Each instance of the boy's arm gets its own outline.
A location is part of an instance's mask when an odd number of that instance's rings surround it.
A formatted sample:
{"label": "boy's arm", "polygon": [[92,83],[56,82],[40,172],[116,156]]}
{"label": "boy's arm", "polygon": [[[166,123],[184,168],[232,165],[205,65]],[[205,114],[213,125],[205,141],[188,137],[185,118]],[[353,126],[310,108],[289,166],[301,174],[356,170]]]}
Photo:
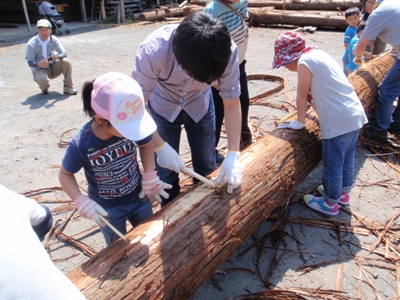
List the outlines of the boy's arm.
{"label": "boy's arm", "polygon": [[368,39],[364,38],[361,37],[358,42],[355,51],[354,49],[354,53],[355,57],[361,57],[366,48],[370,41]]}
{"label": "boy's arm", "polygon": [[304,125],[306,116],[307,108],[307,99],[310,89],[312,77],[312,73],[311,72],[304,64],[300,64],[298,67],[298,78],[297,95],[296,99],[297,113],[297,121],[303,123]]}
{"label": "boy's arm", "polygon": [[60,182],[63,189],[72,200],[74,200],[78,198],[81,194],[79,187],[79,186],[74,175],[65,170],[63,166],[61,166],[58,177]]}

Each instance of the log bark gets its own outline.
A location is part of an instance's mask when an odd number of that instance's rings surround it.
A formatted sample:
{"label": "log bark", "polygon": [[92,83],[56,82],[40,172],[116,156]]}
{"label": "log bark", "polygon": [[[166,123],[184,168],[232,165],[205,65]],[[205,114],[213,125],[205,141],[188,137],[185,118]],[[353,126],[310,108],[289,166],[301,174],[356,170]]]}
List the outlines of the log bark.
{"label": "log bark", "polygon": [[378,93],[380,83],[381,83],[391,67],[395,61],[396,58],[389,52],[384,54],[379,57],[372,60],[365,64],[358,70],[354,73],[350,74],[348,78],[350,83],[352,84],[364,107],[367,114],[372,114],[374,111]]}
{"label": "log bark", "polygon": [[268,8],[248,8],[249,16],[249,21],[253,26],[268,25],[274,24],[277,25],[281,24],[299,26],[310,26],[322,28],[334,28],[344,30],[347,26],[344,16],[343,16],[336,12],[328,11],[300,11],[276,10],[272,10]]}
{"label": "log bark", "polygon": [[88,299],[186,299],[200,287],[268,217],[276,209],[285,205],[295,188],[318,163],[321,159],[321,146],[319,128],[314,114],[309,116],[306,130],[297,131],[277,129],[252,145],[241,154],[241,162],[243,166],[243,182],[240,188],[229,194],[224,193],[220,194],[203,184],[196,185],[189,193],[181,196],[161,210],[145,223],[130,231],[127,236],[131,242],[127,244],[120,240],[99,252],[100,253],[67,275]]}
{"label": "log bark", "polygon": [[[290,1],[274,0],[248,0],[248,7],[274,7],[275,9],[298,10],[321,10],[340,11],[344,11],[351,7],[359,7],[361,10],[361,5],[359,0],[330,0],[325,1],[317,0],[294,0]],[[196,5],[200,5],[204,6],[208,2],[205,0],[191,0],[190,3]]]}

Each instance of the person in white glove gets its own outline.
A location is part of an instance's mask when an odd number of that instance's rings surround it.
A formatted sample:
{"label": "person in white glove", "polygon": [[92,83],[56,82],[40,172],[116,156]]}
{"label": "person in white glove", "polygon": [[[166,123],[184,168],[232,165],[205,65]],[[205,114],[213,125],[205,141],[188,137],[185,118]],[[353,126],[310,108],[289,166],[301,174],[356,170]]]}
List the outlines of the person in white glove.
{"label": "person in white glove", "polygon": [[[152,206],[150,201],[161,202],[161,197],[169,198],[167,190],[172,187],[160,180],[155,170],[154,151],[152,143],[152,136],[156,129],[156,124],[146,110],[141,89],[137,82],[132,78],[121,73],[111,72],[100,76],[96,80],[85,83],[82,89],[84,112],[92,118],[69,142],[59,173],[59,179],[64,190],[74,202],[80,215],[98,224],[108,245],[119,238],[101,219],[100,215],[106,219],[124,235],[126,231],[126,219],[134,227],[152,215]],[[88,195],[82,195],[74,174],[83,168],[88,184]],[[137,159],[137,151],[139,151],[143,170],[142,175]]]}
{"label": "person in white glove", "polygon": [[272,68],[278,68],[283,65],[289,70],[298,73],[296,104],[297,108],[297,120],[283,123],[277,127],[299,130],[305,127],[308,102],[312,100],[312,106],[318,115],[322,141],[323,170],[322,175],[321,196],[308,195],[304,196],[305,203],[311,208],[330,216],[338,215],[339,211],[339,205],[349,205],[349,199],[348,194],[353,186],[355,153],[357,146],[360,129],[367,121],[364,109],[353,88],[343,72],[341,67],[331,56],[314,46],[306,46],[304,37],[300,32],[288,31],[281,34],[275,41],[275,54]]}
{"label": "person in white glove", "polygon": [[233,151],[229,150],[220,168],[220,171],[215,181],[217,185],[221,185],[225,176],[227,180],[228,184],[227,189],[227,193],[232,193],[234,189],[238,188],[242,182],[242,168],[240,162],[239,163],[240,153],[237,151]]}
{"label": "person in white glove", "polygon": [[300,129],[304,128],[305,124],[300,122],[296,120],[291,120],[293,121],[283,122],[276,127],[281,128],[288,128],[296,130],[300,130]]}
{"label": "person in white glove", "polygon": [[[224,22],[209,14],[199,11],[188,15],[180,24],[169,24],[158,29],[147,37],[143,43],[139,45],[135,60],[135,65],[132,76],[142,87],[149,111],[157,125],[157,131],[153,136],[153,144],[156,154],[156,168],[161,180],[172,185],[168,200],[163,197],[163,206],[180,194],[179,178],[179,172],[184,165],[179,157],[179,150],[182,128],[184,127],[190,149],[194,172],[206,176],[216,169],[215,134],[215,114],[211,90],[211,85],[218,85],[220,95],[223,100],[228,146],[228,150],[239,151],[241,127],[240,86],[240,75],[237,45],[232,42],[230,34]],[[221,177],[227,177],[231,188],[240,186],[241,178],[236,171],[236,165],[233,161],[225,163],[221,171]],[[218,43],[213,42],[218,39]]]}
{"label": "person in white glove", "polygon": [[0,251],[0,264],[1,268],[0,277],[0,299],[19,299],[42,300],[82,300],[86,299],[76,286],[58,269],[51,259],[45,248],[41,242],[46,233],[52,228],[52,215],[49,209],[45,206],[39,204],[33,199],[28,198],[9,189],[0,184],[0,201],[2,209],[0,211],[0,235],[3,240]]}

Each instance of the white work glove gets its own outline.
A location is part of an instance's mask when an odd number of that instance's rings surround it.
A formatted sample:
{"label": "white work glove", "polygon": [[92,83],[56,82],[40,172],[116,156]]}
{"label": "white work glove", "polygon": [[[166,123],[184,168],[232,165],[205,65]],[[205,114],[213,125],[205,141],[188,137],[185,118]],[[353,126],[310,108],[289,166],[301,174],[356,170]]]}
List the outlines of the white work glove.
{"label": "white work glove", "polygon": [[99,218],[98,214],[103,215],[101,216],[107,217],[108,213],[99,205],[94,201],[84,195],[80,195],[79,197],[74,200],[74,204],[76,205],[78,212],[82,217],[93,220],[95,222],[100,226],[103,227],[107,225]]}
{"label": "white work glove", "polygon": [[287,128],[296,130],[300,130],[300,129],[304,128],[305,124],[297,121],[298,120],[291,120],[293,121],[285,122],[284,122],[278,125],[277,128]]}
{"label": "white work glove", "polygon": [[146,195],[148,197],[151,202],[156,201],[161,204],[162,200],[161,196],[167,199],[169,198],[169,194],[164,190],[167,189],[171,189],[172,185],[166,183],[160,180],[158,176],[157,175],[156,171],[152,171],[154,172],[145,173],[143,174],[142,183],[142,191],[140,192],[139,197],[143,199]]}
{"label": "white work glove", "polygon": [[179,173],[181,169],[185,167],[185,166],[181,159],[179,155],[168,143],[165,142],[160,146],[154,149],[157,155],[157,161],[158,165],[164,168],[169,169],[176,172],[177,173]]}
{"label": "white work glove", "polygon": [[219,174],[215,180],[216,184],[219,186],[226,175],[228,183],[227,192],[229,194],[233,192],[233,190],[240,186],[242,182],[242,168],[239,161],[240,153],[237,151],[228,151],[224,160],[220,168]]}

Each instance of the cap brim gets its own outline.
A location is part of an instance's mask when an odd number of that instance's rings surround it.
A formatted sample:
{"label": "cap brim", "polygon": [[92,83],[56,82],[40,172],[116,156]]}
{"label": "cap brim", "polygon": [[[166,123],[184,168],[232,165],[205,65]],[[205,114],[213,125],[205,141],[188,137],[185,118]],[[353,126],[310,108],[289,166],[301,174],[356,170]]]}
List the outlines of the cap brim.
{"label": "cap brim", "polygon": [[116,130],[122,135],[128,139],[134,141],[139,141],[151,135],[156,131],[157,127],[154,121],[147,111],[145,109],[143,117],[138,120],[128,123],[122,123],[124,124],[119,123],[115,124],[111,123]]}

